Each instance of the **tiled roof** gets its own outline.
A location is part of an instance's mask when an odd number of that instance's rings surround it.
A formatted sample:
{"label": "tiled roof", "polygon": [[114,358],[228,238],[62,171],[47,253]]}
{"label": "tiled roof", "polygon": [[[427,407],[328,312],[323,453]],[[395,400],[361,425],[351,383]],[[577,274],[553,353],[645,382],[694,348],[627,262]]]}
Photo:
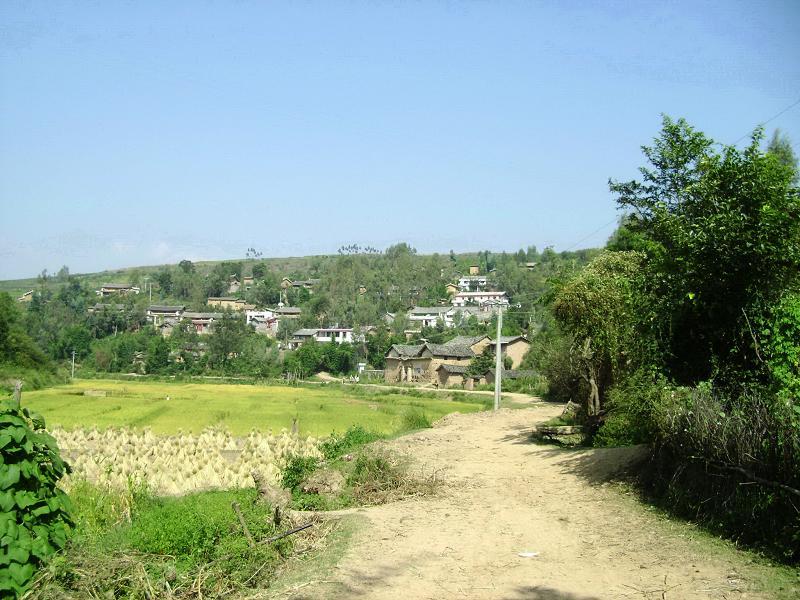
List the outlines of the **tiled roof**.
{"label": "tiled roof", "polygon": [[152,305],[148,307],[148,311],[153,312],[181,312],[185,309],[185,305],[174,306],[166,305]]}
{"label": "tiled roof", "polygon": [[295,331],[293,335],[296,337],[306,337],[315,335],[319,329],[313,329],[307,328],[309,329],[299,329]]}
{"label": "tiled roof", "polygon": [[441,364],[436,370],[443,370],[450,374],[465,374],[468,366],[460,365]]}
{"label": "tiled roof", "polygon": [[448,344],[453,344],[467,346],[469,347],[489,336],[483,335],[478,336],[457,336],[448,342]]}
{"label": "tiled roof", "polygon": [[183,313],[183,318],[192,319],[219,319],[223,317],[222,313],[206,312],[190,312],[188,311]]}
{"label": "tiled roof", "polygon": [[415,307],[409,311],[409,315],[439,314],[444,314],[453,310],[451,306],[438,306],[436,307]]}
{"label": "tiled roof", "polygon": [[459,358],[471,358],[476,355],[468,345],[448,343],[446,344],[437,344],[427,343],[425,346],[429,349],[434,356],[441,356]]}
{"label": "tiled roof", "polygon": [[398,353],[400,357],[407,358],[414,357],[418,356],[424,347],[424,345],[414,345],[396,344],[391,347],[389,351],[393,349]]}
{"label": "tiled roof", "polygon": [[[514,336],[501,336],[500,339],[501,344],[507,344],[522,339],[520,340],[528,341],[525,337],[521,335]],[[491,340],[492,343],[496,343],[495,340]]]}

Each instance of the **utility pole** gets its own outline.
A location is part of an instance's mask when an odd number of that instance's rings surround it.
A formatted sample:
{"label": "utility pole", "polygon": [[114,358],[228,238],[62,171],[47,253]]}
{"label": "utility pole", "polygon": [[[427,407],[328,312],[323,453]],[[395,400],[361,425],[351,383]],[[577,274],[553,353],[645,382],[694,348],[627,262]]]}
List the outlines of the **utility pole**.
{"label": "utility pole", "polygon": [[74,379],[75,367],[75,351],[73,348],[72,355],[72,360],[71,379],[75,380]]}
{"label": "utility pole", "polygon": [[499,410],[500,404],[502,385],[502,374],[503,366],[501,349],[502,349],[501,339],[502,325],[502,306],[498,306],[497,317],[496,347],[495,376],[494,403],[494,411]]}

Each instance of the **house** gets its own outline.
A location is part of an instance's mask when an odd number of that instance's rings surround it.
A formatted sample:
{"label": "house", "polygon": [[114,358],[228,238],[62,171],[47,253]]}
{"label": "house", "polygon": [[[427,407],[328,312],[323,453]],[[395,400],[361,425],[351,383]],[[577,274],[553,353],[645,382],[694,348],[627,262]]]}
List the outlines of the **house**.
{"label": "house", "polygon": [[185,310],[185,305],[152,305],[147,308],[146,317],[154,326],[158,327],[167,321],[174,323],[180,320]]}
{"label": "house", "polygon": [[450,387],[463,386],[465,381],[467,369],[469,367],[462,365],[442,364],[436,369],[437,377],[437,382],[440,387]]}
{"label": "house", "polygon": [[[353,328],[319,328],[317,329],[302,329],[295,331],[292,338],[289,342],[289,349],[295,349],[307,342],[313,340],[317,342],[324,343],[333,342],[338,344],[354,342]],[[363,336],[361,338],[363,342]]]}
{"label": "house", "polygon": [[301,314],[301,309],[298,307],[289,307],[279,304],[277,308],[273,310],[276,317],[281,318],[286,318],[297,319]]}
{"label": "house", "polygon": [[268,309],[264,310],[245,310],[246,323],[254,328],[257,333],[265,335],[274,336],[277,332],[279,320],[275,310]]}
{"label": "house", "polygon": [[34,290],[28,290],[30,291],[24,293],[23,295],[18,298],[17,299],[18,302],[31,302],[33,298],[34,294]]}
{"label": "house", "polygon": [[182,319],[190,321],[191,326],[193,326],[196,332],[201,335],[206,335],[212,333],[213,323],[223,317],[222,313],[198,312],[191,312],[187,311],[182,314]]}
{"label": "house", "polygon": [[415,307],[408,311],[408,319],[411,329],[421,329],[424,327],[434,327],[440,321],[446,326],[453,326],[447,324],[452,322],[452,316],[453,310],[451,306],[439,306],[435,307]]}
{"label": "house", "polygon": [[231,310],[234,311],[243,311],[255,308],[255,306],[247,303],[243,300],[232,297],[208,297],[207,302],[208,306]]}
{"label": "house", "polygon": [[129,284],[110,283],[101,285],[100,289],[95,292],[98,296],[105,297],[113,295],[126,295],[129,293],[140,294],[140,288]]}
{"label": "house", "polygon": [[455,283],[449,283],[445,286],[448,296],[453,296],[459,292],[460,290],[459,285]]}
{"label": "house", "polygon": [[475,291],[482,291],[486,289],[488,285],[488,277],[485,275],[471,275],[460,277],[458,281],[458,291],[466,292]]}
{"label": "house", "polygon": [[[530,342],[523,336],[501,336],[500,340],[501,344],[501,351],[504,356],[509,356],[512,360],[512,369],[517,369],[521,364],[523,359],[530,348]],[[494,344],[494,340],[490,343]]]}
{"label": "house", "polygon": [[238,293],[241,288],[241,284],[236,276],[231,276],[229,281],[228,292],[229,294],[233,294]]}
{"label": "house", "polygon": [[253,287],[254,283],[254,278],[251,274],[251,276],[244,276],[242,280],[242,288],[243,286],[245,291],[249,291]]}
{"label": "house", "polygon": [[473,305],[479,306],[490,305],[496,305],[509,306],[509,301],[506,292],[484,291],[476,291],[474,292],[460,292],[453,297],[451,301],[452,305],[458,307],[463,307]]}
{"label": "house", "polygon": [[314,286],[318,284],[320,280],[318,279],[297,280],[293,280],[285,276],[281,282],[281,287],[284,289],[292,288],[297,289],[306,289],[310,291],[312,290]]}
{"label": "house", "polygon": [[443,364],[462,366],[467,367],[476,354],[463,337],[444,344],[425,343],[417,345],[393,345],[386,354],[386,365],[384,371],[384,377],[387,382],[408,382],[423,381],[432,382],[436,380],[438,367]]}
{"label": "house", "polygon": [[538,263],[534,262],[526,262],[524,265],[525,269],[529,271],[533,271]]}
{"label": "house", "polygon": [[469,268],[469,275],[474,276],[479,275],[480,271],[480,267],[477,265],[470,265]]}
{"label": "house", "polygon": [[126,310],[126,305],[117,303],[111,304],[96,303],[96,304],[88,308],[87,311],[90,314],[106,311],[122,312]]}

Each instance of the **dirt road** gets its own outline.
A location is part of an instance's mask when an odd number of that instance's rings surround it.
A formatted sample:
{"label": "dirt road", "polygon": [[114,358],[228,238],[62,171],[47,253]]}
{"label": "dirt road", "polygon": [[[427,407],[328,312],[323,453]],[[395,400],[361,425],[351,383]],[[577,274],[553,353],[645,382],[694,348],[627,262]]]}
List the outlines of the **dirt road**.
{"label": "dirt road", "polygon": [[531,425],[559,413],[561,407],[542,404],[525,409],[447,416],[436,427],[391,442],[394,447],[411,455],[422,470],[443,469],[447,483],[438,495],[355,511],[367,520],[336,567],[313,584],[289,595],[295,598],[441,599],[446,598],[558,600],[586,600],[612,598],[692,599],[707,598],[765,598],[771,596],[758,592],[761,566],[751,565],[748,556],[713,541],[687,524],[672,521],[642,506],[619,486],[606,484],[608,474],[635,457],[636,449],[568,450],[529,443]]}

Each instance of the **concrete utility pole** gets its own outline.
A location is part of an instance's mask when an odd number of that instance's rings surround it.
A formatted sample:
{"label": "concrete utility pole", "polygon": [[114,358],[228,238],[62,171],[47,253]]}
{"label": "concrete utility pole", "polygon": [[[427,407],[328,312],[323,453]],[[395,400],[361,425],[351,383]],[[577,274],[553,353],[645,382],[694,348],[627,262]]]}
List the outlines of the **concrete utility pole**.
{"label": "concrete utility pole", "polygon": [[73,348],[72,355],[72,360],[71,379],[75,380],[74,379],[75,367],[75,351]]}
{"label": "concrete utility pole", "polygon": [[499,410],[500,404],[502,385],[502,373],[503,369],[501,337],[502,327],[502,306],[498,306],[497,317],[496,348],[495,375],[494,404],[494,411]]}

